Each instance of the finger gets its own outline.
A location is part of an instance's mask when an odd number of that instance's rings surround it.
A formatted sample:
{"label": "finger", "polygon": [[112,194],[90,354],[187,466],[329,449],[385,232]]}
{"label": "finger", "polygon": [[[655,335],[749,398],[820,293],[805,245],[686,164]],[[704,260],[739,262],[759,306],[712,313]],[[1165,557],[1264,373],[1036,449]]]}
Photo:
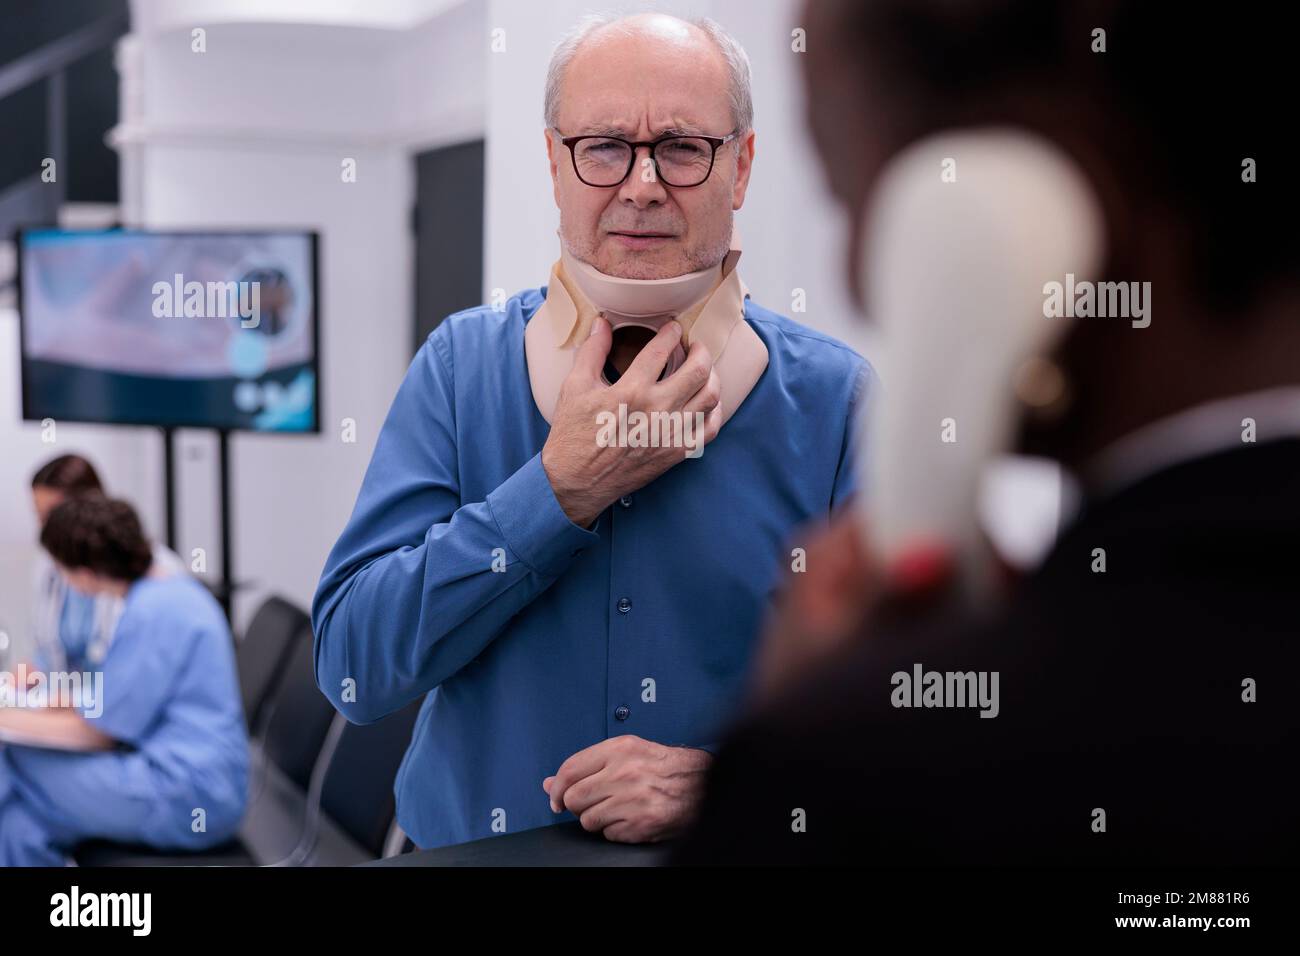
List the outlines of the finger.
{"label": "finger", "polygon": [[563,808],[579,817],[588,809],[612,796],[616,788],[607,769],[603,769],[594,774],[578,781],[568,788],[564,796]]}
{"label": "finger", "polygon": [[710,366],[706,379],[698,389],[689,398],[683,406],[683,412],[702,412],[707,415],[720,404],[721,390],[720,380],[715,369]]}
{"label": "finger", "polygon": [[612,335],[608,321],[598,315],[593,321],[589,336],[578,349],[571,375],[579,375],[585,380],[600,382],[601,374],[612,344]]}
{"label": "finger", "polygon": [[704,344],[698,341],[693,343],[685,360],[681,366],[659,384],[659,388],[664,392],[672,407],[680,407],[699,391],[707,386],[713,367],[713,360],[710,352]]}
{"label": "finger", "polygon": [[636,829],[631,823],[625,820],[621,820],[607,825],[602,829],[602,834],[609,842],[632,844],[646,842],[657,842],[656,836],[645,839],[640,838]]}
{"label": "finger", "polygon": [[620,379],[620,383],[626,380],[647,384],[657,382],[669,358],[680,341],[682,333],[680,324],[674,320],[665,324],[641,350]]}
{"label": "finger", "polygon": [[549,794],[553,811],[560,812],[564,806],[564,795],[568,788],[578,781],[600,771],[606,764],[610,750],[610,740],[605,740],[574,754],[563,763],[552,779]]}
{"label": "finger", "polygon": [[716,438],[720,431],[723,419],[723,410],[720,402],[707,414],[705,423],[704,436],[704,443],[707,444]]}
{"label": "finger", "polygon": [[610,825],[621,822],[623,818],[619,812],[612,799],[607,799],[589,808],[579,816],[579,820],[584,829],[590,832],[600,832]]}
{"label": "finger", "polygon": [[703,448],[717,437],[722,425],[722,407],[718,403],[707,414],[700,411],[688,412],[690,425],[689,440],[685,441],[686,450],[685,454],[687,458],[698,458],[703,453]]}

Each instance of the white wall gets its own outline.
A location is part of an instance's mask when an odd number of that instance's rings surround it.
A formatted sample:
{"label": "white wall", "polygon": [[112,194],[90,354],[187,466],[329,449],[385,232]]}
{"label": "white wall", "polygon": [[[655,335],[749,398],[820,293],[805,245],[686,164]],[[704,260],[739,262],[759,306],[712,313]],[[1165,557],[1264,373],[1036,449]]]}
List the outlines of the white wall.
{"label": "white wall", "polygon": [[[322,435],[315,436],[234,435],[231,442],[236,579],[253,582],[236,603],[236,624],[242,625],[262,598],[273,591],[308,606],[327,552],[350,513],[377,434],[410,357],[413,272],[409,224],[413,193],[412,151],[483,135],[482,83],[472,80],[482,70],[481,7],[438,3],[446,11],[424,24],[400,30],[313,24],[237,23],[206,25],[207,52],[192,53],[188,25],[132,34],[118,52],[123,79],[123,116],[113,138],[122,155],[125,219],[150,227],[299,226],[321,230],[320,297],[322,316]],[[213,438],[203,432],[183,433],[177,471],[181,485],[179,549],[205,548],[213,577],[220,567]],[[357,182],[342,182],[342,159],[357,160]],[[356,421],[356,443],[343,442],[341,421]]]}
{"label": "white wall", "polygon": [[154,33],[180,28],[205,27],[213,23],[281,23],[296,24],[311,23],[336,26],[364,26],[409,29],[455,5],[461,0],[183,0],[131,0],[132,24],[137,32]]}

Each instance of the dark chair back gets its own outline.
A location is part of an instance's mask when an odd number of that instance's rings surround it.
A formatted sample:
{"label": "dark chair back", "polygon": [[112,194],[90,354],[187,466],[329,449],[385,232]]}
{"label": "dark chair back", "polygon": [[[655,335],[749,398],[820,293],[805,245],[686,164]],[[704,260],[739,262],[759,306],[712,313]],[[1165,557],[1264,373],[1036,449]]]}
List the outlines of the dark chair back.
{"label": "dark chair back", "polygon": [[266,757],[305,792],[309,786],[312,770],[320,753],[335,712],[333,706],[317,687],[314,671],[312,631],[309,624],[299,631],[294,640],[283,676],[267,706],[269,710],[262,747]]}
{"label": "dark chair back", "polygon": [[382,855],[386,838],[394,816],[394,782],[402,759],[408,747],[422,700],[417,700],[401,710],[372,724],[345,726],[330,761],[321,789],[321,810],[363,848],[377,858]]}
{"label": "dark chair back", "polygon": [[307,613],[283,599],[274,596],[269,598],[260,606],[236,648],[237,667],[243,705],[248,727],[255,732],[261,728],[260,720],[265,716],[265,706],[281,676],[292,649],[294,640],[304,628],[311,628]]}

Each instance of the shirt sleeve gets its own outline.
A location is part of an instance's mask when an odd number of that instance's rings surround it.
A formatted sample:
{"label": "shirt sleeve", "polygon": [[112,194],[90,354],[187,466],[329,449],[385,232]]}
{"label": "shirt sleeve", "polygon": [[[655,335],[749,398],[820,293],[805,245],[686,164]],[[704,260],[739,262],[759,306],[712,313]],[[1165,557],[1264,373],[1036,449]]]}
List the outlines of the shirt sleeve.
{"label": "shirt sleeve", "polygon": [[327,560],[313,605],[315,667],[319,687],[347,719],[360,724],[377,720],[429,692],[478,656],[516,614],[555,581],[577,554],[599,539],[596,534],[571,522],[557,501],[537,453],[482,500],[462,504],[458,479],[452,356],[440,328],[423,346],[405,377],[382,429],[351,518]]}
{"label": "shirt sleeve", "polygon": [[858,367],[847,416],[843,443],[832,492],[831,511],[837,509],[847,500],[859,491],[860,452],[864,439],[868,401],[873,395],[876,385],[874,370],[863,360]]}

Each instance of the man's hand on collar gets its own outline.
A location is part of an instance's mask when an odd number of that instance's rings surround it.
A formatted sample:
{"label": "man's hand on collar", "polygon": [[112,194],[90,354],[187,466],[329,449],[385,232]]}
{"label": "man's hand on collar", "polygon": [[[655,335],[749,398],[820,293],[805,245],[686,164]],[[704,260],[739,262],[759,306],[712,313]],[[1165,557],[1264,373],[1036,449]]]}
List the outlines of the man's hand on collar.
{"label": "man's hand on collar", "polygon": [[[676,322],[667,323],[643,349],[615,385],[606,385],[600,376],[613,341],[608,323],[598,318],[588,339],[580,348],[572,370],[562,385],[550,433],[542,451],[542,464],[560,506],[576,525],[587,528],[613,501],[643,487],[687,457],[696,457],[721,427],[720,386],[709,351],[701,342],[694,343],[683,365],[665,379],[658,378],[682,334]],[[654,444],[632,441],[633,431],[626,426],[641,415],[662,433]]]}

